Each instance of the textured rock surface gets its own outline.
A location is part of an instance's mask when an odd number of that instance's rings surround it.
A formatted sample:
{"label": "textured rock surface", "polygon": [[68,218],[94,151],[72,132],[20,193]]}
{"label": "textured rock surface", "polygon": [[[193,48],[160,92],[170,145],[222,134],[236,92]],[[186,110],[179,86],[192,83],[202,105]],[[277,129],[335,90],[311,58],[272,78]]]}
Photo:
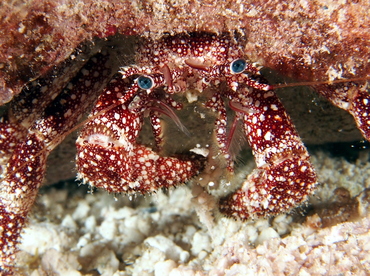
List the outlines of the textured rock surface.
{"label": "textured rock surface", "polygon": [[189,31],[205,31],[218,32],[235,30],[245,34],[247,40],[246,53],[254,61],[297,79],[312,80],[324,80],[338,78],[364,77],[369,74],[370,66],[366,61],[370,50],[369,29],[369,2],[364,0],[355,2],[321,1],[297,1],[287,3],[279,0],[263,1],[179,1],[97,1],[87,0],[76,3],[72,1],[9,1],[1,4],[0,43],[0,88],[1,102],[5,102],[18,93],[23,84],[29,80],[43,74],[51,67],[67,58],[76,46],[84,40],[90,40],[95,36],[104,37],[115,33],[157,36],[167,32],[174,33]]}

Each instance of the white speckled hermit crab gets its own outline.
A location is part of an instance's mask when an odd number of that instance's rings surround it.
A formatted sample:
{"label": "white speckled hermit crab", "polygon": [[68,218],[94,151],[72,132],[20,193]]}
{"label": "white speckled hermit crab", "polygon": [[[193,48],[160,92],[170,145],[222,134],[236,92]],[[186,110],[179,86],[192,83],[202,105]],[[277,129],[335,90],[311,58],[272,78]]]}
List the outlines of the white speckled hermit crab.
{"label": "white speckled hermit crab", "polygon": [[[304,201],[314,190],[316,183],[316,175],[310,163],[308,153],[272,87],[259,74],[259,69],[245,59],[242,46],[228,34],[191,33],[164,37],[157,41],[145,41],[139,49],[135,65],[123,68],[100,93],[102,87],[111,76],[108,56],[102,52],[92,57],[67,86],[50,89],[56,74],[52,71],[47,78],[31,83],[27,88],[13,103],[0,125],[0,141],[3,170],[0,198],[0,266],[4,273],[11,273],[17,243],[23,226],[43,179],[46,157],[74,127],[91,104],[96,101],[96,95],[100,95],[91,114],[76,143],[78,152],[76,161],[79,178],[93,186],[102,188],[115,193],[148,193],[163,187],[170,187],[187,181],[200,172],[206,164],[195,156],[183,155],[169,157],[160,155],[162,143],[162,130],[159,118],[160,114],[167,114],[181,125],[173,111],[182,107],[171,98],[172,94],[181,93],[190,88],[195,89],[209,98],[204,105],[216,113],[215,132],[217,144],[226,162],[227,170],[233,172],[233,161],[230,155],[230,137],[233,133],[228,133],[225,102],[235,111],[237,120],[242,120],[245,134],[252,148],[258,166],[247,178],[240,189],[220,201],[220,210],[227,215],[244,219],[287,211]],[[351,112],[366,138],[370,136],[369,125],[368,94],[354,85],[349,88],[322,85],[319,91],[335,104]],[[157,146],[156,150],[137,144],[136,140],[143,125],[143,117],[148,114],[150,118]],[[29,110],[37,110],[36,115],[32,115]]]}

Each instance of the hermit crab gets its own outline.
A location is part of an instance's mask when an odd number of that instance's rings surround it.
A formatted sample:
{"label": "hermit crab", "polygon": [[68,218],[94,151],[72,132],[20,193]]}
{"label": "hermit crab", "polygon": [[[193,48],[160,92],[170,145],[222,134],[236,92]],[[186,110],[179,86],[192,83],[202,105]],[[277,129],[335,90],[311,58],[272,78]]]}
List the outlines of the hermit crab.
{"label": "hermit crab", "polygon": [[[78,179],[94,187],[101,188],[113,193],[136,194],[152,193],[161,188],[169,188],[186,182],[204,173],[211,174],[218,167],[222,167],[226,173],[232,175],[234,168],[234,155],[231,150],[231,145],[238,121],[242,126],[243,132],[252,149],[257,166],[245,180],[240,189],[219,200],[220,211],[228,216],[243,219],[276,214],[288,211],[304,202],[314,191],[317,184],[315,171],[310,162],[309,155],[289,117],[274,91],[274,87],[267,82],[260,73],[260,68],[248,60],[243,51],[241,40],[230,33],[218,34],[196,32],[164,36],[157,40],[144,40],[138,48],[134,65],[123,67],[116,74],[110,55],[98,48],[92,58],[77,60],[81,67],[78,74],[69,81],[67,61],[55,70],[62,70],[66,80],[55,86],[55,76],[61,72],[51,72],[44,78],[30,83],[12,104],[0,122],[0,147],[2,171],[2,186],[0,194],[0,270],[11,273],[17,244],[28,214],[43,180],[47,156],[76,126],[90,107],[94,106],[76,141],[77,153],[76,162]],[[172,119],[185,134],[187,129],[175,113],[183,107],[177,99],[191,99],[187,91],[192,91],[193,100],[202,99],[202,104],[214,114],[214,134],[216,149],[213,153],[199,155],[192,151],[169,156],[162,150],[165,140],[161,117],[165,115]],[[339,83],[316,85],[316,90],[335,105],[351,113],[365,138],[370,141],[369,96],[365,86]],[[150,121],[155,143],[153,148],[137,143],[137,139],[147,116]],[[229,127],[227,117],[231,110],[235,121]]]}

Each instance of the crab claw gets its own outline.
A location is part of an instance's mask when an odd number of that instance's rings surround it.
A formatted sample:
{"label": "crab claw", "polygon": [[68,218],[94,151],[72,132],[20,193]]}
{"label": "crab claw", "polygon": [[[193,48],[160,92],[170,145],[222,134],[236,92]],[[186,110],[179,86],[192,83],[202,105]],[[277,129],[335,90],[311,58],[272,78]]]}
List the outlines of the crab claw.
{"label": "crab claw", "polygon": [[[92,186],[105,189],[110,192],[131,194],[136,193],[150,193],[162,188],[166,188],[186,182],[200,171],[201,165],[194,156],[186,160],[173,157],[163,157],[151,149],[142,145],[137,145],[136,140],[143,124],[144,113],[147,106],[130,107],[131,101],[121,102],[126,97],[118,91],[129,91],[139,97],[139,88],[136,82],[128,88],[124,80],[119,77],[112,81],[101,95],[91,118],[82,131],[76,143],[78,152],[76,161],[78,173],[78,178],[82,179],[84,183],[88,183]],[[143,97],[152,97],[146,93],[143,93]]]}
{"label": "crab claw", "polygon": [[237,218],[246,219],[261,216],[272,215],[287,211],[305,201],[308,195],[312,194],[316,185],[316,174],[310,162],[308,153],[297,133],[289,117],[274,91],[265,91],[249,88],[251,92],[241,93],[238,102],[241,107],[237,110],[242,113],[244,124],[244,129],[253,151],[257,166],[245,181],[240,189],[220,200],[220,210],[227,215]]}

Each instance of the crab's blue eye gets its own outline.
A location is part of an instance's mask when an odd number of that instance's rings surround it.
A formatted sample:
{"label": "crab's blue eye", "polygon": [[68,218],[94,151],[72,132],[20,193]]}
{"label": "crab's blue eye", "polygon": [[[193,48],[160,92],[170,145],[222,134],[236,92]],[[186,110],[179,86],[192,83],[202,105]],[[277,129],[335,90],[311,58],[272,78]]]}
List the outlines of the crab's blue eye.
{"label": "crab's blue eye", "polygon": [[233,61],[230,66],[231,70],[231,73],[236,74],[240,73],[244,71],[246,67],[246,61],[243,59],[237,59]]}
{"label": "crab's blue eye", "polygon": [[138,86],[142,89],[147,90],[153,88],[154,84],[153,80],[152,79],[152,78],[145,76],[140,76],[137,80]]}

